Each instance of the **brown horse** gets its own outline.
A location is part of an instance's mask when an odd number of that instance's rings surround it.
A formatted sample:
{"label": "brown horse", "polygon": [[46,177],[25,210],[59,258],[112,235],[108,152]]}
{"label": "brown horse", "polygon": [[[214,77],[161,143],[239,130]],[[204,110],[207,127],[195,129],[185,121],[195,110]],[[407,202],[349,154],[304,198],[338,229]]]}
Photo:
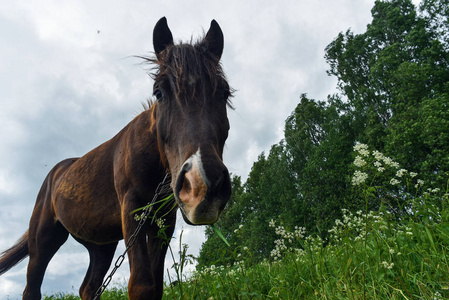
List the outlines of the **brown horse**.
{"label": "brown horse", "polygon": [[[57,164],[47,176],[39,192],[28,230],[14,246],[3,253],[0,259],[0,275],[29,255],[27,284],[23,294],[23,299],[41,299],[40,289],[46,268],[50,260],[70,234],[88,249],[90,260],[89,268],[79,291],[82,299],[92,299],[100,286],[113,258],[118,241],[122,239],[128,240],[138,224],[130,212],[147,204],[153,197],[155,189],[168,170],[172,177],[172,189],[185,221],[190,225],[210,224],[215,222],[229,199],[231,192],[229,173],[222,160],[223,148],[228,135],[229,125],[227,114],[231,92],[219,62],[223,49],[223,34],[217,22],[213,20],[205,37],[196,44],[174,44],[172,35],[164,17],[156,24],[153,34],[155,57],[146,59],[155,65],[153,96],[157,99],[150,108],[140,114],[115,136],[80,158],[67,159]],[[158,299],[162,298],[164,261],[168,243],[157,237],[158,226],[147,221],[128,252],[131,273],[128,286],[129,299]],[[173,235],[176,213],[172,210],[165,218],[170,227],[166,231],[167,237]]]}

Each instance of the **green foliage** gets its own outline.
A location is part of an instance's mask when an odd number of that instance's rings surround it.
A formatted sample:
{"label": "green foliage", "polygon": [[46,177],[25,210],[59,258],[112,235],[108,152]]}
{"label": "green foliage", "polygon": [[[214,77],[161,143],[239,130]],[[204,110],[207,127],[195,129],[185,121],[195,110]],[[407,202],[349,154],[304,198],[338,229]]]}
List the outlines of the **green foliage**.
{"label": "green foliage", "polygon": [[[369,24],[365,33],[356,35],[351,32],[342,33],[326,48],[326,58],[330,66],[329,74],[336,76],[342,93],[346,96],[359,131],[357,139],[395,156],[401,164],[431,176],[428,180],[433,180],[434,172],[449,171],[449,164],[437,165],[437,161],[445,160],[449,151],[448,145],[444,143],[433,143],[431,139],[445,132],[447,127],[439,127],[432,137],[425,134],[428,125],[430,111],[425,109],[431,103],[438,104],[440,110],[447,111],[447,93],[449,74],[449,56],[447,41],[435,32],[434,26],[449,28],[447,21],[449,11],[444,1],[424,1],[420,8],[427,13],[419,17],[411,1],[407,0],[395,1],[377,1],[372,9],[373,21]],[[439,115],[436,106],[432,106],[432,113],[437,115],[431,122],[444,122],[446,116]]]}
{"label": "green foliage", "polygon": [[305,95],[301,95],[301,101],[286,122],[285,130],[286,148],[290,163],[288,166],[295,178],[297,193],[291,200],[290,213],[294,212],[296,216],[292,221],[285,219],[288,224],[305,226],[316,233],[329,227],[331,220],[340,215],[338,207],[346,207],[356,204],[352,201],[345,201],[351,199],[346,190],[348,171],[346,167],[351,161],[350,155],[356,132],[352,128],[352,120],[345,115],[347,107],[338,97],[330,97],[326,103],[308,99]]}

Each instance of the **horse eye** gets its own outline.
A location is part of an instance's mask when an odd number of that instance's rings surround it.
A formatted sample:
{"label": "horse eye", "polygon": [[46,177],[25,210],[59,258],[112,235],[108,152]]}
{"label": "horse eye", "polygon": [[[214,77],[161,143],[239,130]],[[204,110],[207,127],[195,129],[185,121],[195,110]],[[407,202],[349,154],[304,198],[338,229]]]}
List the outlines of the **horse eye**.
{"label": "horse eye", "polygon": [[155,89],[153,93],[153,94],[156,98],[157,101],[161,101],[164,97],[163,92],[159,89]]}

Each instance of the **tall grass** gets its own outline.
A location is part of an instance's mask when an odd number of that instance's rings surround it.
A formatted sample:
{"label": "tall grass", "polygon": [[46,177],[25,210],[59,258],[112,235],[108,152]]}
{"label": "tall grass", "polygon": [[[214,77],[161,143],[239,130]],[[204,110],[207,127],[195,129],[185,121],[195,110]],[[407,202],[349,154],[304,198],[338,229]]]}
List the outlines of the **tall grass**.
{"label": "tall grass", "polygon": [[[271,221],[269,227],[279,238],[274,243],[270,258],[255,265],[249,265],[251,254],[244,244],[233,251],[238,259],[234,265],[208,267],[190,274],[183,274],[184,265],[192,262],[192,257],[187,255],[184,247],[180,244],[179,259],[175,264],[176,278],[165,286],[163,299],[427,299],[431,300],[449,299],[449,198],[448,192],[437,189],[424,189],[424,182],[420,181],[418,174],[402,169],[391,159],[376,151],[369,152],[366,145],[356,145],[355,151],[353,187],[359,190],[366,203],[366,207],[354,212],[342,209],[342,220],[337,220],[328,233],[328,238],[324,240],[317,236],[308,236],[305,227],[285,228],[281,219]],[[388,194],[391,199],[398,198],[399,211],[381,200],[377,211],[368,211],[369,204]],[[125,288],[106,292],[102,299],[127,299]],[[49,297],[44,299],[76,299],[63,294],[63,298]]]}
{"label": "tall grass", "polygon": [[[307,237],[301,240],[302,249],[286,247],[282,252],[281,256],[272,261],[265,261],[253,267],[245,267],[244,254],[242,261],[232,266],[208,267],[194,274],[183,286],[182,295],[179,286],[167,286],[165,290],[165,299],[225,299],[233,298],[246,299],[362,299],[449,299],[449,266],[447,258],[449,239],[448,213],[446,209],[444,213],[445,222],[419,222],[411,220],[403,224],[392,223],[390,214],[383,212],[371,212],[365,216],[363,212],[355,215],[345,211],[344,219],[333,228],[332,237],[326,244],[318,237]],[[363,233],[366,219],[369,233]],[[291,243],[285,240],[286,245]]]}

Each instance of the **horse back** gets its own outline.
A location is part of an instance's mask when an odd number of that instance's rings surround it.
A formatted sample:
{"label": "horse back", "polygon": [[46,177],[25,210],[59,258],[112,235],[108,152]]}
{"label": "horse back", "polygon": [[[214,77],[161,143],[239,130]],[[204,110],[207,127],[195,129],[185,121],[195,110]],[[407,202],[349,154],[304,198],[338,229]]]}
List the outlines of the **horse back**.
{"label": "horse back", "polygon": [[130,206],[129,210],[145,205],[150,198],[159,179],[162,169],[155,134],[151,132],[151,123],[150,112],[144,111],[132,121],[113,138],[94,149],[71,164],[60,177],[55,186],[52,197],[52,202],[55,209],[57,218],[69,232],[78,238],[98,243],[105,243],[122,239],[122,220],[123,208],[127,195],[133,194],[136,201]]}

